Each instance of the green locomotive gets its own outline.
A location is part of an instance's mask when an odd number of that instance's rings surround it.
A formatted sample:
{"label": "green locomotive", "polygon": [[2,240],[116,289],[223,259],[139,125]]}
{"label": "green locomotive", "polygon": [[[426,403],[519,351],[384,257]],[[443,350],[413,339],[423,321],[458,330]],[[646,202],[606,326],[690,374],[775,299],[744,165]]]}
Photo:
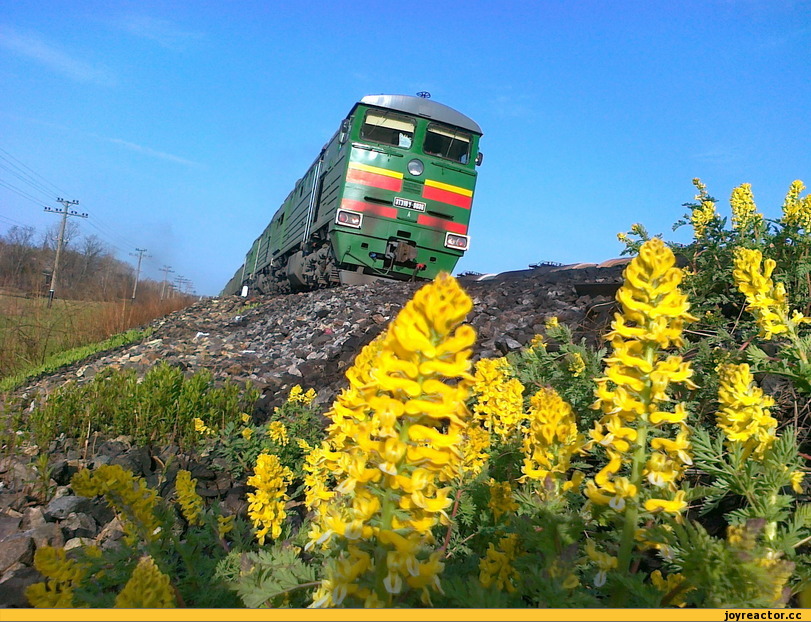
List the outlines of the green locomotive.
{"label": "green locomotive", "polygon": [[223,290],[222,294],[263,294],[367,282],[378,278],[399,280],[432,279],[441,271],[451,272],[469,245],[468,227],[477,171],[483,155],[479,152],[480,126],[452,108],[428,99],[428,93],[416,95],[369,95],[357,102],[305,174],[298,182],[245,256],[245,260]]}

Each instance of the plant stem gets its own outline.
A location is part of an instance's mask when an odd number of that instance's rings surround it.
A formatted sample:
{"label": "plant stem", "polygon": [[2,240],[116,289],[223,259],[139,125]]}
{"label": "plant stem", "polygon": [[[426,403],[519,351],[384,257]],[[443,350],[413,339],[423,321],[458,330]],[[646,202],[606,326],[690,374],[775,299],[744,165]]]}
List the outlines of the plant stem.
{"label": "plant stem", "polygon": [[453,525],[453,520],[457,514],[461,496],[463,489],[460,485],[456,493],[453,507],[448,527],[442,547],[440,549],[444,557],[447,557],[447,550],[452,533]]}

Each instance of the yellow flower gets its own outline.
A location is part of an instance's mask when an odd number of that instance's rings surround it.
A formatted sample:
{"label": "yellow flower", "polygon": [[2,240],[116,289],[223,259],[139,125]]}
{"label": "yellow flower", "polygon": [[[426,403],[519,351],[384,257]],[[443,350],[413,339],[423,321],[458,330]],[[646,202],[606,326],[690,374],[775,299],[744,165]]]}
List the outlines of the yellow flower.
{"label": "yellow flower", "polygon": [[779,283],[775,285],[770,277],[776,265],[775,261],[771,259],[763,260],[761,252],[757,250],[747,249],[739,247],[735,249],[735,267],[733,275],[740,291],[747,297],[747,309],[754,314],[763,338],[768,339],[788,331],[785,321],[788,313],[787,296],[783,285]]}
{"label": "yellow flower", "polygon": [[696,589],[692,586],[684,586],[686,578],[680,573],[671,573],[664,579],[660,570],[655,570],[650,576],[652,584],[661,592],[666,596],[671,595],[666,603],[661,604],[682,607],[686,606],[685,596],[687,592]]}
{"label": "yellow flower", "polygon": [[791,185],[783,204],[783,215],[782,220],[783,224],[805,230],[806,233],[811,233],[811,195],[800,198],[800,192],[806,188],[801,180],[795,180]]}
{"label": "yellow flower", "polygon": [[739,232],[753,234],[763,224],[763,215],[757,212],[751,188],[751,184],[745,183],[733,190],[730,200],[732,211],[732,220],[733,228]]}
{"label": "yellow flower", "polygon": [[224,536],[232,531],[234,527],[234,523],[235,515],[225,516],[221,515],[217,517],[218,523],[218,535],[220,538],[224,538]]}
{"label": "yellow flower", "polygon": [[252,437],[253,431],[251,428],[244,428],[241,433],[244,439],[249,441]]}
{"label": "yellow flower", "polygon": [[644,505],[645,509],[653,513],[664,512],[675,514],[680,514],[683,510],[687,508],[687,504],[684,500],[685,493],[683,490],[679,490],[675,495],[673,499],[660,499],[652,498],[647,500]]}
{"label": "yellow flower", "polygon": [[154,512],[157,499],[157,491],[149,488],[142,477],[137,477],[119,465],[103,465],[94,470],[86,469],[78,471],[71,480],[71,486],[77,495],[88,497],[103,495],[108,503],[118,514],[126,533],[125,540],[132,545],[139,539],[145,542],[155,541],[159,528]]}
{"label": "yellow flower", "polygon": [[768,340],[776,335],[787,334],[795,334],[798,325],[811,322],[811,318],[805,317],[796,311],[790,315],[789,311],[786,292],[783,283],[774,283],[770,277],[777,263],[771,259],[763,259],[761,251],[737,247],[735,252],[733,276],[740,291],[745,295],[747,302],[746,309],[754,315],[760,330],[760,336]]}
{"label": "yellow flower", "polygon": [[476,367],[475,381],[472,388],[477,400],[473,410],[476,417],[489,432],[504,439],[517,430],[524,416],[523,407],[523,394],[524,388],[520,381],[511,377],[513,369],[505,357],[493,359],[482,359],[477,362]]}
{"label": "yellow flower", "polygon": [[546,344],[545,343],[545,338],[543,334],[539,334],[534,335],[529,344],[529,349],[541,348],[545,348]]}
{"label": "yellow flower", "polygon": [[715,203],[709,200],[703,200],[698,207],[693,208],[690,218],[691,223],[694,229],[694,238],[698,240],[706,237],[707,228],[713,222],[717,220],[718,216],[716,212]]}
{"label": "yellow flower", "polygon": [[281,526],[286,516],[285,505],[289,498],[285,493],[293,475],[289,468],[282,465],[277,456],[269,454],[259,454],[253,475],[247,479],[247,485],[255,487],[257,492],[247,494],[249,503],[248,510],[248,515],[257,530],[256,536],[262,546],[269,531],[274,540],[281,535]]}
{"label": "yellow flower", "polygon": [[499,482],[492,478],[488,482],[490,493],[490,499],[488,506],[493,513],[495,520],[498,521],[503,514],[516,511],[519,507],[512,494],[512,488],[509,482]]}
{"label": "yellow flower", "polygon": [[168,576],[162,573],[155,564],[152,558],[144,555],[140,560],[131,577],[125,586],[115,599],[115,608],[168,608],[175,607],[174,592]]}
{"label": "yellow flower", "polygon": [[747,551],[753,550],[757,543],[758,530],[752,528],[746,524],[738,524],[736,525],[728,525],[727,530],[726,539],[730,546]]}
{"label": "yellow flower", "polygon": [[45,545],[37,549],[34,555],[34,568],[49,580],[27,586],[25,594],[30,604],[37,608],[69,608],[74,607],[73,593],[75,588],[80,587],[87,574],[87,568],[75,560],[69,559],[64,549]]}
{"label": "yellow flower", "polygon": [[288,403],[301,403],[305,405],[309,405],[314,400],[316,396],[315,390],[311,388],[305,393],[300,385],[295,385],[291,390],[288,397]]}
{"label": "yellow flower", "polygon": [[794,573],[795,567],[795,563],[779,558],[782,553],[777,553],[775,556],[768,554],[766,556],[755,559],[755,563],[766,570],[771,583],[771,595],[772,601],[771,606],[775,607],[780,606],[785,606],[787,597],[785,590],[785,586]]}
{"label": "yellow flower", "polygon": [[518,554],[517,548],[518,540],[516,534],[510,534],[499,540],[498,547],[490,542],[485,558],[480,561],[479,567],[480,569],[479,580],[484,587],[495,585],[497,589],[512,592],[516,591],[515,581],[520,577],[519,573],[512,565]]}
{"label": "yellow flower", "polygon": [[[323,443],[318,448],[309,448],[303,467],[305,474],[304,480],[305,488],[305,505],[310,510],[317,510],[322,503],[331,499],[336,494],[328,489],[328,481],[330,474],[329,459],[330,453],[327,443]],[[322,534],[319,532],[315,537],[311,537],[311,541],[318,540]],[[308,543],[309,548],[313,547]]]}
{"label": "yellow flower", "polygon": [[775,404],[773,398],[763,393],[762,389],[756,386],[748,364],[728,365],[719,366],[719,387],[718,394],[720,409],[716,416],[718,426],[726,435],[729,443],[741,443],[747,456],[754,453],[755,458],[760,459],[776,438],[777,420],[770,415],[769,408]]}
{"label": "yellow flower", "polygon": [[575,416],[571,407],[551,388],[541,388],[531,399],[531,409],[529,415],[529,427],[524,431],[523,448],[524,456],[521,481],[534,480],[540,483],[539,491],[543,496],[550,488],[556,492],[562,487],[567,490],[567,477],[572,457],[585,451],[586,441],[577,428]]}
{"label": "yellow flower", "polygon": [[251,419],[250,415],[246,413],[242,413],[241,416],[241,418],[242,422],[247,424]]}
{"label": "yellow flower", "polygon": [[650,444],[652,449],[666,452],[672,458],[678,458],[681,464],[689,466],[693,464],[691,456],[689,452],[691,445],[688,439],[689,433],[688,428],[684,427],[677,435],[675,440],[664,438],[652,438]]}
{"label": "yellow flower", "polygon": [[276,420],[278,421],[273,421],[268,425],[267,434],[273,441],[285,447],[288,444],[289,440],[286,427],[283,422]]}
{"label": "yellow flower", "polygon": [[475,477],[483,468],[489,457],[489,451],[491,440],[489,432],[484,428],[472,421],[465,431],[462,442],[463,462],[462,471],[463,475],[470,477]]}
{"label": "yellow flower", "polygon": [[802,494],[803,491],[802,484],[805,474],[803,471],[793,471],[790,477],[790,480],[792,488],[797,494]]}
{"label": "yellow flower", "polygon": [[699,192],[694,198],[699,201],[706,200],[709,196],[706,190],[706,184],[701,182],[700,178],[693,178],[692,182]]}
{"label": "yellow flower", "polygon": [[569,370],[574,377],[579,377],[586,368],[585,362],[579,352],[575,352],[567,355],[566,357],[568,364]]}
{"label": "yellow flower", "polygon": [[193,423],[195,427],[195,431],[201,434],[209,435],[213,433],[213,430],[204,424],[203,420],[199,418],[193,418]]}
{"label": "yellow flower", "polygon": [[202,521],[199,516],[203,508],[203,499],[196,493],[196,486],[197,480],[191,478],[190,472],[186,470],[179,470],[177,475],[176,484],[176,490],[177,498],[184,516],[190,525],[201,525]]}
{"label": "yellow flower", "polygon": [[559,319],[555,316],[549,316],[545,321],[545,326],[547,330],[557,328],[559,325]]}
{"label": "yellow flower", "polygon": [[[473,302],[450,275],[444,273],[416,292],[384,333],[363,348],[346,374],[349,385],[338,396],[327,415],[330,420],[327,441],[308,455],[305,464],[306,502],[315,512],[306,549],[321,547],[327,558],[325,576],[314,596],[313,607],[344,606],[390,606],[403,595],[415,589],[423,602],[430,605],[430,591],[440,590],[441,552],[435,550],[434,526],[450,524],[446,511],[452,503],[450,483],[464,477],[464,468],[480,462],[484,447],[480,434],[465,435],[471,417],[466,405],[470,397],[470,349],[475,341],[475,330],[462,323]],[[332,491],[322,484],[334,477]]]}
{"label": "yellow flower", "polygon": [[617,558],[606,553],[597,550],[593,540],[589,540],[586,545],[586,552],[589,560],[594,563],[598,570],[594,580],[595,587],[601,587],[606,583],[607,577],[607,572],[617,568],[618,562]]}
{"label": "yellow flower", "polygon": [[[604,413],[589,432],[595,448],[604,446],[608,461],[592,480],[586,483],[584,493],[592,504],[606,506],[623,514],[634,530],[624,529],[617,560],[622,571],[628,570],[633,544],[633,535],[642,509],[649,512],[680,512],[686,505],[683,501],[684,492],[677,488],[685,465],[692,464],[685,420],[688,414],[684,404],[674,404],[668,392],[671,385],[680,384],[690,389],[698,388],[692,381],[692,368],[679,356],[663,352],[666,348],[683,346],[683,330],[685,323],[696,320],[690,313],[688,299],[679,289],[683,274],[675,265],[675,256],[660,238],[653,238],[645,242],[623,273],[624,283],[615,296],[623,312],[617,313],[608,337],[613,350],[605,360],[605,376],[596,379],[596,400],[592,407]],[[598,576],[597,583],[606,581],[604,572]]]}
{"label": "yellow flower", "polygon": [[665,454],[658,452],[654,452],[649,456],[647,464],[643,474],[647,479],[651,485],[658,487],[666,487],[675,482],[683,473],[682,463],[668,458]]}
{"label": "yellow flower", "polygon": [[303,390],[301,386],[297,384],[291,390],[288,397],[288,403],[299,402],[303,392]]}

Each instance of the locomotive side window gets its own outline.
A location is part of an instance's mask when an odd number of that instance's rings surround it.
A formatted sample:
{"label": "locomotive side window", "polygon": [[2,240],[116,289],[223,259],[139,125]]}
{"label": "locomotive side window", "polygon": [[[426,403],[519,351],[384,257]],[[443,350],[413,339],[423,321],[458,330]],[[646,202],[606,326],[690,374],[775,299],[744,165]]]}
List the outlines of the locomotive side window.
{"label": "locomotive side window", "polygon": [[368,110],[361,129],[361,138],[394,146],[408,149],[412,145],[415,126],[415,122],[407,117],[374,110]]}
{"label": "locomotive side window", "polygon": [[468,163],[470,156],[471,135],[448,127],[435,124],[429,124],[426,134],[423,146],[424,154],[437,156],[464,164]]}

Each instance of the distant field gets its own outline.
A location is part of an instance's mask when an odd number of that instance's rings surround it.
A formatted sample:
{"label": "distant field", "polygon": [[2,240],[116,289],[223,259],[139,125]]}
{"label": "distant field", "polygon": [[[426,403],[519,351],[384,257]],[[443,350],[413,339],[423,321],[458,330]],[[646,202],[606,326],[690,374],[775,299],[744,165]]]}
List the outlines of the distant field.
{"label": "distant field", "polygon": [[100,302],[96,301],[54,300],[50,309],[46,297],[31,297],[0,290],[0,379],[42,365],[50,355],[103,340],[111,336],[141,325],[187,305],[190,300],[180,298],[139,302],[134,304],[129,301]]}

